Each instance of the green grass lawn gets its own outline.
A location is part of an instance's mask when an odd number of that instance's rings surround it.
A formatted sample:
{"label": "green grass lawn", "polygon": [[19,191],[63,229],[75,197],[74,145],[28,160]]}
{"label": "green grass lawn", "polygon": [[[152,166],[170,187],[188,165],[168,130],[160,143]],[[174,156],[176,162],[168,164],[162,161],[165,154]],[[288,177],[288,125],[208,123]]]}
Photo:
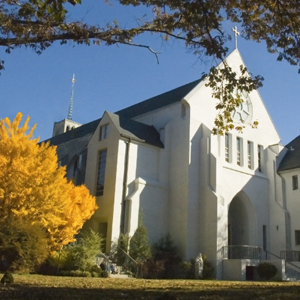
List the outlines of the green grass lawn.
{"label": "green grass lawn", "polygon": [[53,299],[57,300],[72,299],[81,300],[85,299],[90,300],[98,299],[105,300],[137,299],[154,300],[158,298],[167,300],[171,299],[170,294],[175,299],[198,299],[205,300],[209,299],[220,300],[241,300],[246,299],[279,300],[300,299],[300,283],[288,283],[274,282],[270,283],[260,282],[240,282],[218,281],[182,280],[156,280],[108,278],[104,279],[98,278],[83,278],[61,277],[34,275],[14,275],[15,282],[10,286],[6,286],[0,285],[0,299],[7,299],[12,300],[16,299],[47,300]]}

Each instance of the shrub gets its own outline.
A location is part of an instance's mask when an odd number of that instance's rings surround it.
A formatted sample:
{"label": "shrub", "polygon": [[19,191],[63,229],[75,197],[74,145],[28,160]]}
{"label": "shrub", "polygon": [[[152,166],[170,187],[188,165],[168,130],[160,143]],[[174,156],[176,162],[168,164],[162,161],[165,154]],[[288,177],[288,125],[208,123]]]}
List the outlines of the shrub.
{"label": "shrub", "polygon": [[183,261],[179,263],[176,269],[176,273],[173,275],[177,276],[174,278],[183,279],[190,279],[194,278],[194,267],[192,263],[192,262]]}
{"label": "shrub", "polygon": [[95,265],[93,265],[90,270],[91,276],[94,277],[101,277],[102,270],[99,266]]}
{"label": "shrub", "polygon": [[91,277],[96,278],[100,277],[98,273],[96,272],[91,271],[90,274],[91,272]]}
{"label": "shrub", "polygon": [[0,245],[1,271],[11,270],[12,271],[25,272],[27,273],[35,270],[35,268],[46,260],[49,255],[49,251],[47,247],[46,232],[37,224],[32,224],[31,222],[15,218],[8,218],[0,222]]}
{"label": "shrub", "polygon": [[257,270],[259,277],[264,280],[268,280],[275,276],[277,272],[277,269],[273,264],[265,262],[259,264]]}
{"label": "shrub", "polygon": [[151,257],[151,252],[150,247],[148,241],[148,233],[146,227],[144,226],[140,223],[134,234],[130,240],[130,246],[129,255],[135,260],[139,263],[143,262],[147,259]]}
{"label": "shrub", "polygon": [[9,285],[14,282],[14,279],[13,275],[9,272],[7,270],[1,279],[0,283],[1,282],[4,285]]}
{"label": "shrub", "polygon": [[182,278],[184,272],[183,269],[183,265],[179,265],[182,263],[182,259],[180,258],[178,249],[171,238],[170,234],[163,237],[154,245],[153,250],[153,258],[145,263],[143,272],[145,277],[152,278]]}
{"label": "shrub", "polygon": [[109,276],[109,275],[108,271],[101,271],[100,276],[102,278],[108,278]]}
{"label": "shrub", "polygon": [[96,273],[100,274],[102,270],[98,265],[93,265],[90,270],[92,272],[96,272]]}
{"label": "shrub", "polygon": [[[179,254],[179,250],[171,238],[170,234],[168,234],[161,238],[154,246],[152,259],[148,259],[145,263],[143,267],[143,273],[145,278],[174,279],[190,279],[195,278],[195,260],[193,259],[189,262],[182,260]],[[208,261],[205,255],[203,255],[203,278],[207,279],[209,278],[213,278],[214,273],[214,269]]]}
{"label": "shrub", "polygon": [[207,259],[206,255],[202,255],[203,263],[203,279],[209,279],[213,278],[214,274],[214,269],[211,265],[211,264]]}
{"label": "shrub", "polygon": [[80,239],[74,243],[64,246],[62,250],[56,253],[51,257],[49,261],[51,265],[56,267],[61,270],[65,271],[72,270],[90,271],[95,264],[95,258],[101,251],[102,239],[100,235],[92,230],[82,233]]}
{"label": "shrub", "polygon": [[123,266],[124,265],[127,258],[127,255],[129,243],[129,239],[128,235],[122,234],[120,234],[116,251],[114,254],[113,260],[116,261],[117,265]]}

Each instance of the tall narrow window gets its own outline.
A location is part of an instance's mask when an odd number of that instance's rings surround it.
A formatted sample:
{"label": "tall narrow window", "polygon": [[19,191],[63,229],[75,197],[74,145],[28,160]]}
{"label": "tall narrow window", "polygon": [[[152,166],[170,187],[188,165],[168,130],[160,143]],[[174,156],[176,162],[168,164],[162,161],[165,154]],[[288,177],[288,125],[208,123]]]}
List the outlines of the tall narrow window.
{"label": "tall narrow window", "polygon": [[292,176],[292,184],[293,190],[297,190],[298,188],[298,177],[299,176],[296,175]]}
{"label": "tall narrow window", "polygon": [[225,134],[225,161],[228,162],[229,162],[229,136],[226,132]]}
{"label": "tall narrow window", "polygon": [[266,251],[267,247],[267,229],[266,225],[263,225],[263,250]]}
{"label": "tall narrow window", "polygon": [[241,138],[239,137],[238,136],[236,140],[237,150],[237,163],[240,167],[241,165]]}
{"label": "tall narrow window", "polygon": [[295,243],[296,247],[298,245],[300,245],[300,230],[295,230]]}
{"label": "tall narrow window", "polygon": [[252,169],[252,144],[249,140],[247,143],[247,154],[248,168],[251,169]]}
{"label": "tall narrow window", "polygon": [[261,172],[262,172],[262,153],[263,147],[260,145],[258,145],[258,150],[257,148],[258,154],[258,171]]}
{"label": "tall narrow window", "polygon": [[98,171],[97,186],[96,195],[98,196],[102,196],[104,191],[104,187],[105,173],[106,163],[107,151],[106,149],[101,151],[100,150],[99,157]]}
{"label": "tall narrow window", "polygon": [[100,135],[99,140],[103,140],[108,138],[109,130],[109,124],[107,124],[100,127]]}
{"label": "tall narrow window", "polygon": [[107,235],[107,231],[108,223],[106,222],[102,222],[104,223],[99,223],[98,231],[102,238],[102,242],[101,247],[103,249],[101,249],[103,253],[106,253]]}

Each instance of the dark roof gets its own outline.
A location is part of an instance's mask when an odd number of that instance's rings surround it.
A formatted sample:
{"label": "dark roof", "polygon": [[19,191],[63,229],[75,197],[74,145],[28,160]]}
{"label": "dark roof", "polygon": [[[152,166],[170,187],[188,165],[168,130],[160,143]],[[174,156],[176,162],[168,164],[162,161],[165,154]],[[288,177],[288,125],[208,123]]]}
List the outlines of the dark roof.
{"label": "dark roof", "polygon": [[[202,80],[197,80],[172,90],[136,104],[114,113],[122,117],[122,124],[126,124],[125,119],[130,119],[154,110],[167,106],[180,101]],[[45,140],[44,143],[49,141],[51,145],[59,145],[66,142],[85,137],[89,137],[89,139],[96,129],[101,119],[96,120],[91,122],[80,126],[72,130]],[[122,126],[128,126],[125,128],[130,128],[127,133],[130,131],[135,137],[139,137],[142,130],[142,125],[136,125],[138,126],[135,130],[133,127],[133,123],[128,124]],[[158,145],[159,143],[153,140],[154,136],[155,136],[154,132],[148,128],[147,131],[144,127],[144,130],[149,133],[147,137],[140,138],[140,140],[144,140],[148,143]],[[150,132],[152,131],[152,136],[150,139]]]}
{"label": "dark roof", "polygon": [[88,135],[92,135],[96,129],[101,119],[96,120],[80,126],[74,129],[58,135],[42,142],[47,142],[49,141],[51,145],[58,145],[62,143],[65,143],[72,140],[79,139]]}
{"label": "dark roof", "polygon": [[74,156],[86,152],[86,147],[92,135],[96,129],[101,119],[99,119],[92,122],[86,124],[64,133],[60,134],[49,139],[43,142],[50,142],[51,145],[57,145],[57,153],[58,159],[62,165],[67,165],[71,161]]}
{"label": "dark roof", "polygon": [[196,85],[200,83],[201,79],[197,80],[182,86],[149,99],[131,106],[119,111],[115,112],[115,114],[119,115],[125,118],[130,119],[158,109],[172,104],[181,101]]}
{"label": "dark roof", "polygon": [[288,150],[280,163],[278,170],[278,172],[294,169],[300,167],[300,135],[297,137],[288,144],[287,143],[286,147]]}
{"label": "dark roof", "polygon": [[107,113],[110,117],[113,123],[116,127],[120,133],[120,135],[131,139],[147,143],[157,147],[164,148],[164,146],[160,139],[160,136],[158,132],[155,128],[154,126],[150,126],[136,121],[123,118],[118,115],[107,112]]}

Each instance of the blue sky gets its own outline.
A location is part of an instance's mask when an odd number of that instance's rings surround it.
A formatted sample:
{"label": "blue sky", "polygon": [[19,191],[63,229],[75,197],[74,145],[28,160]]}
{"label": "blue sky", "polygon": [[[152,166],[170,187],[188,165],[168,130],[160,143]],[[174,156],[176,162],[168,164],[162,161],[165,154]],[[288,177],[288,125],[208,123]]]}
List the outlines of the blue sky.
{"label": "blue sky", "polygon": [[[12,120],[18,112],[22,112],[25,117],[30,116],[30,125],[37,124],[34,135],[42,140],[51,137],[54,122],[67,118],[71,89],[71,81],[73,73],[76,78],[74,95],[73,120],[82,124],[100,118],[105,110],[113,112],[200,78],[203,72],[207,72],[213,63],[209,60],[202,62],[196,56],[186,50],[182,42],[176,41],[162,42],[160,37],[156,36],[145,35],[138,41],[149,45],[155,50],[161,52],[158,65],[154,55],[145,49],[126,46],[89,46],[68,44],[63,46],[55,44],[40,55],[35,54],[31,49],[18,49],[7,55],[4,50],[0,48],[0,59],[5,60],[5,68],[0,77],[0,99],[1,109],[0,118],[8,117]],[[296,68],[284,62],[276,62],[276,55],[268,53],[264,45],[238,38],[238,48],[249,71],[255,75],[259,74],[265,78],[264,85],[259,91],[284,145],[300,134],[298,126],[298,117],[300,110],[300,86],[299,82],[300,78]],[[105,6],[99,1],[91,0],[70,14],[70,19],[75,19],[78,13],[84,15],[84,20],[91,20],[100,23],[100,8],[102,17],[101,21],[108,22],[116,17],[121,19],[121,25],[128,24],[142,13],[142,9],[121,8],[115,5],[111,7]],[[234,38],[227,44],[231,52],[234,48]],[[233,24],[226,24],[226,29],[230,31]]]}

